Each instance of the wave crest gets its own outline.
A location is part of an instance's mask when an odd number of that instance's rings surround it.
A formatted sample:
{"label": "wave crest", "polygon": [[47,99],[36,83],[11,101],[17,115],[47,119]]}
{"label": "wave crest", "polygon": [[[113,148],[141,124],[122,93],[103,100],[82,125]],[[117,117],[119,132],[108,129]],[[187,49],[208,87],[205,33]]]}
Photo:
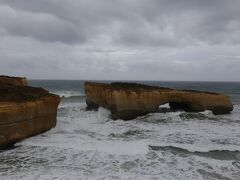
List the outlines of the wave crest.
{"label": "wave crest", "polygon": [[65,98],[78,97],[85,97],[85,94],[79,91],[52,91],[51,93],[59,95],[61,98]]}
{"label": "wave crest", "polygon": [[190,151],[187,149],[179,147],[168,145],[170,146],[157,146],[149,145],[149,148],[154,151],[167,151],[173,154],[192,155],[193,155],[210,158],[220,160],[240,160],[240,151],[238,150],[210,150],[205,152],[199,151]]}

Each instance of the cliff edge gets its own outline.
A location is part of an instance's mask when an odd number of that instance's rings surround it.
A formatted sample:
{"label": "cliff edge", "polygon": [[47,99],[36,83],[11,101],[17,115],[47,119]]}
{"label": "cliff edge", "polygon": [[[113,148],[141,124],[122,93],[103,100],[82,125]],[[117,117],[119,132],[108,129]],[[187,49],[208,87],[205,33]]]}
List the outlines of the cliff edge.
{"label": "cliff edge", "polygon": [[12,77],[8,76],[0,75],[0,84],[6,84],[18,86],[27,86],[28,84],[27,79],[24,77]]}
{"label": "cliff edge", "polygon": [[12,78],[13,82],[10,82],[11,78],[8,78],[8,83],[5,83],[5,81],[1,81],[1,76],[0,78],[0,147],[4,147],[12,144],[23,139],[40,133],[48,130],[56,126],[56,122],[57,108],[60,102],[60,97],[56,95],[48,93],[50,92],[41,88],[38,88],[26,86],[26,82],[21,85],[18,85],[22,83],[16,83],[15,78]]}

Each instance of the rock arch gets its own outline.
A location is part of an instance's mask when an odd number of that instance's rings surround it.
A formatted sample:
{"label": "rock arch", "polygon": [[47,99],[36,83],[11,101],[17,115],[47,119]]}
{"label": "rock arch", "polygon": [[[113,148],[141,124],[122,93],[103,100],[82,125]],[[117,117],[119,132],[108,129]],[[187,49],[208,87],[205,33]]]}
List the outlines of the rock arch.
{"label": "rock arch", "polygon": [[110,110],[112,119],[119,119],[128,120],[136,118],[138,116],[144,115],[151,112],[156,112],[158,108],[161,104],[169,103],[171,110],[183,110],[191,112],[198,112],[206,110],[211,110],[215,114],[224,114],[228,113],[233,110],[233,106],[228,96],[218,93],[207,92],[188,90],[179,90],[145,85],[132,83],[113,83],[109,84],[99,83],[86,82],[85,85],[86,101],[88,110],[94,109],[95,111],[100,106],[101,106]]}

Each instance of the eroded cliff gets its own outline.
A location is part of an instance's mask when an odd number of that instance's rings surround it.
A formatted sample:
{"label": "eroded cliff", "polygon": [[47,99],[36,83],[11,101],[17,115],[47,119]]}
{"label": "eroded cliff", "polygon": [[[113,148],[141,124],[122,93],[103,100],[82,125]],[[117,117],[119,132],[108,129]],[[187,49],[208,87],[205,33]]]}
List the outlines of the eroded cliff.
{"label": "eroded cliff", "polygon": [[45,90],[41,88],[37,88],[26,86],[13,85],[14,83],[0,83],[0,147],[7,146],[25,138],[31,136],[35,135],[50,129],[56,125],[56,121],[57,109],[60,101],[60,97],[56,95],[52,94]]}
{"label": "eroded cliff", "polygon": [[13,77],[0,75],[0,84],[6,84],[20,86],[26,86],[28,85],[27,80],[26,78],[22,77]]}
{"label": "eroded cliff", "polygon": [[148,113],[157,111],[159,106],[164,104],[169,103],[171,110],[183,110],[193,112],[198,112],[206,110],[211,110],[215,114],[224,114],[228,113],[233,110],[233,107],[230,100],[228,96],[218,93],[206,92],[187,90],[180,90],[165,88],[144,85],[132,83],[115,83],[109,84],[86,82],[85,87],[87,109],[98,109],[99,105],[110,110],[112,119],[118,119],[129,120]]}

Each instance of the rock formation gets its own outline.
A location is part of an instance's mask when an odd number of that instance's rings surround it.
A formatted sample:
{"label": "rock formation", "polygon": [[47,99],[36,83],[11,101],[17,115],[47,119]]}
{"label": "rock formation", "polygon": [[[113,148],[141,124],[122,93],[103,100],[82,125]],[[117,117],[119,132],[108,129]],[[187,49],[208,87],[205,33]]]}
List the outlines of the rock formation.
{"label": "rock formation", "polygon": [[165,88],[144,85],[132,83],[115,83],[109,84],[86,82],[85,85],[86,101],[88,110],[97,110],[99,106],[101,106],[110,110],[112,119],[118,119],[129,120],[148,113],[155,112],[158,110],[159,106],[164,104],[169,103],[170,107],[172,111],[181,110],[192,112],[198,112],[206,110],[211,110],[215,114],[224,114],[228,113],[233,110],[233,106],[230,101],[229,97],[219,93],[205,92],[189,90],[180,90]]}
{"label": "rock formation", "polygon": [[60,101],[59,96],[51,94],[47,91],[41,88],[37,88],[26,86],[27,82],[23,79],[19,78],[13,78],[7,77],[7,83],[3,80],[1,80],[2,76],[0,79],[0,147],[8,146],[14,143],[27,137],[35,135],[50,129],[50,128],[55,127],[56,123],[57,108]]}
{"label": "rock formation", "polygon": [[27,80],[26,78],[16,77],[2,76],[1,74],[0,79],[0,84],[6,84],[20,86],[26,86],[28,85]]}

